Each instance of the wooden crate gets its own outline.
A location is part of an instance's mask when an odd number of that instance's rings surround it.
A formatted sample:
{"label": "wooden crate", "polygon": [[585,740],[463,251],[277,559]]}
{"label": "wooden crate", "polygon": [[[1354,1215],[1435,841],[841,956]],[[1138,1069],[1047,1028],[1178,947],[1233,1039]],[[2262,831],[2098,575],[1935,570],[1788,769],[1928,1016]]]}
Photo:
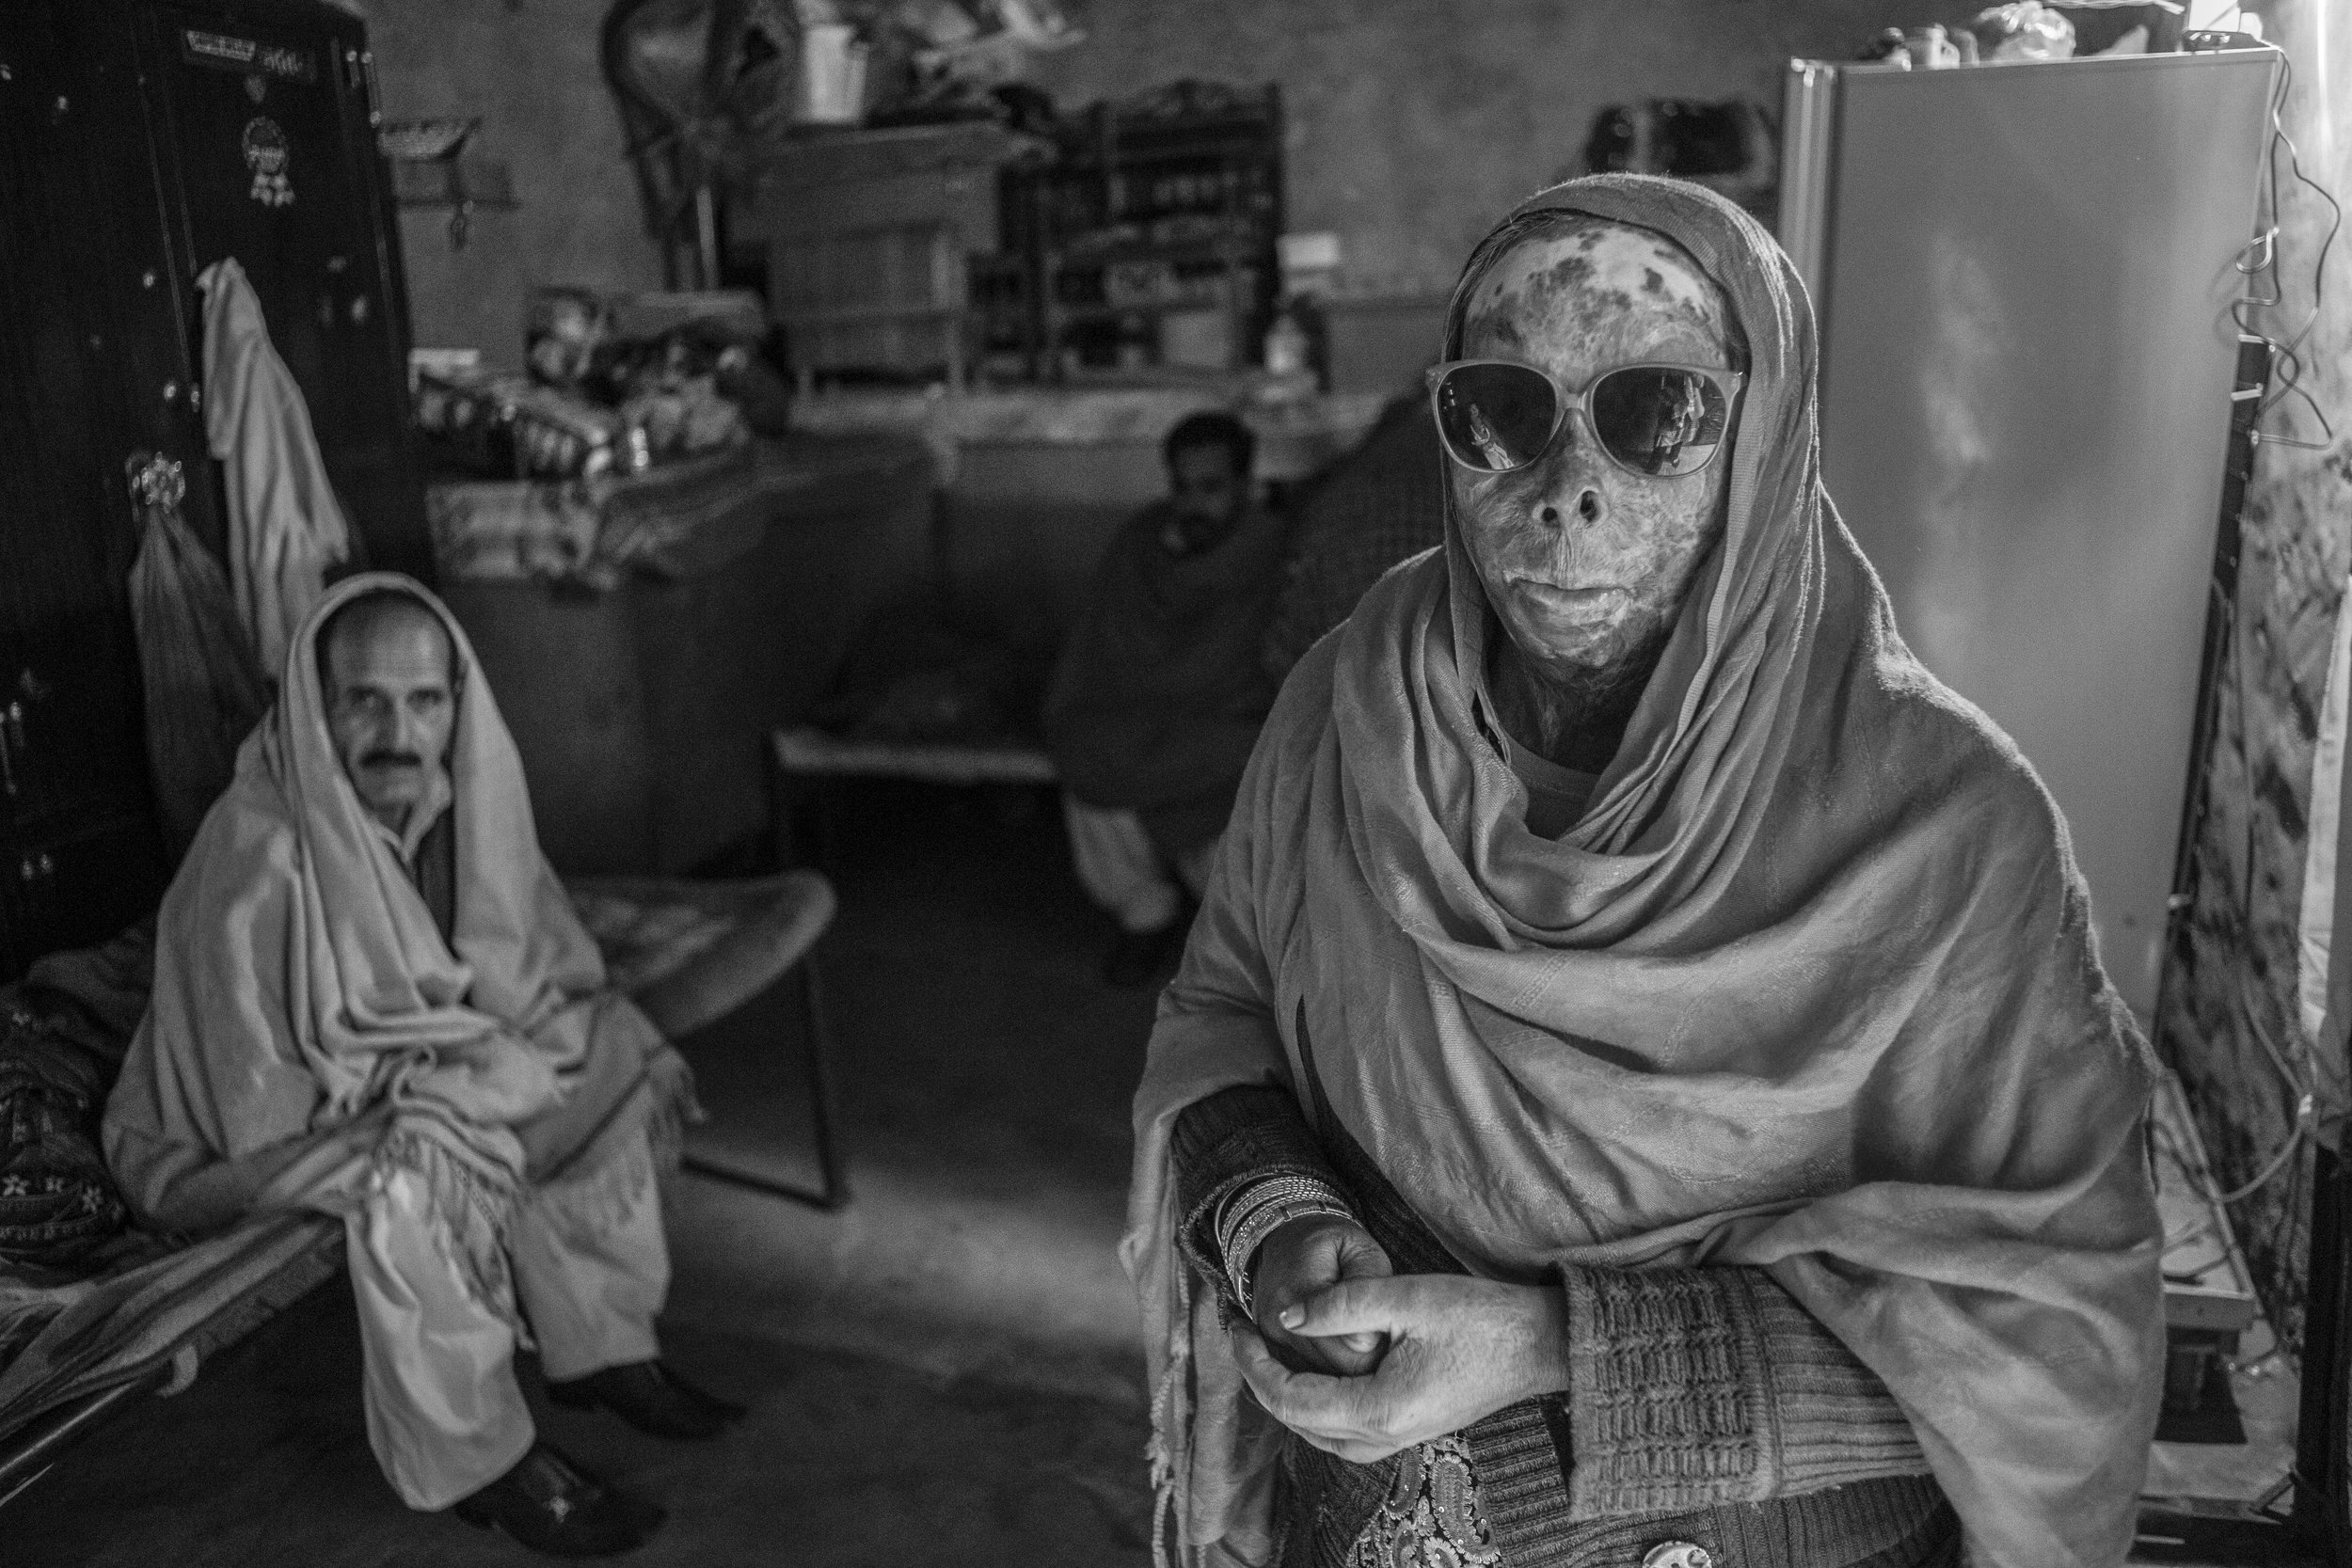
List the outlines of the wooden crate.
{"label": "wooden crate", "polygon": [[807,136],[777,144],[763,159],[746,237],[766,245],[773,311],[789,337],[793,360],[805,387],[820,372],[882,370],[962,384],[976,325],[968,278],[972,259],[999,249],[997,176],[1000,167],[1035,150],[1040,144],[992,124],[914,127]]}
{"label": "wooden crate", "polygon": [[2156,1180],[2158,1212],[2166,1240],[2162,1261],[2167,1342],[2164,1400],[2167,1412],[2186,1416],[2200,1409],[2213,1361],[2236,1354],[2239,1335],[2255,1323],[2260,1310],[2248,1266],[2236,1241],[2178,1077],[2168,1071],[2159,1082],[2149,1115],[2151,1149]]}
{"label": "wooden crate", "polygon": [[806,377],[820,370],[888,368],[920,373],[937,369],[960,384],[964,357],[964,323],[969,310],[961,238],[952,227],[938,223],[911,223],[839,232],[781,235],[771,242],[771,291],[776,317],[787,326],[794,363]]}
{"label": "wooden crate", "polygon": [[2163,1261],[2167,1326],[2217,1331],[2233,1335],[2252,1325],[2259,1310],[2249,1273],[2224,1210],[2216,1198],[2218,1191],[2178,1077],[2168,1071],[2159,1083],[2150,1112],[2159,1209],[2167,1242]]}

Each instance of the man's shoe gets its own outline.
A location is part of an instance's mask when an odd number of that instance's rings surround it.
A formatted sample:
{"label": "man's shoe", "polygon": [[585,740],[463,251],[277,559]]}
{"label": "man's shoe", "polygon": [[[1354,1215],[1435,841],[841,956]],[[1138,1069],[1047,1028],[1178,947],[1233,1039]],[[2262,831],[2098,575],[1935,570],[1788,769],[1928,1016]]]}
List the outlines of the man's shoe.
{"label": "man's shoe", "polygon": [[659,1359],[606,1369],[580,1379],[548,1383],[548,1394],[558,1403],[577,1408],[605,1408],[643,1432],[662,1437],[694,1440],[713,1438],[747,1413],[744,1406],[722,1400],[691,1386]]}
{"label": "man's shoe", "polygon": [[1181,919],[1162,927],[1143,932],[1120,932],[1104,958],[1102,974],[1106,983],[1118,989],[1132,989],[1147,983],[1161,970],[1182,939],[1187,925]]}
{"label": "man's shoe", "polygon": [[523,1459],[498,1480],[453,1505],[453,1513],[476,1528],[502,1529],[519,1544],[544,1554],[570,1558],[612,1556],[642,1544],[666,1517],[662,1509],[632,1497],[585,1473],[549,1444],[535,1442]]}

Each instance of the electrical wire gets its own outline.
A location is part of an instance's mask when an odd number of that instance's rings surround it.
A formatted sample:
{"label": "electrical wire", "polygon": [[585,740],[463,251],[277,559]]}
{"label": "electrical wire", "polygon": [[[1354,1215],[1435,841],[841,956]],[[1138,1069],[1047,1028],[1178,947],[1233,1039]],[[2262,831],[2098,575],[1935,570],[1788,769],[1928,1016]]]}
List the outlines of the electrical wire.
{"label": "electrical wire", "polygon": [[[2307,365],[2302,353],[2324,310],[2328,261],[2344,223],[2343,206],[2327,187],[2303,170],[2298,149],[2282,119],[2294,81],[2293,57],[2276,43],[2263,43],[2279,54],[2280,71],[2269,106],[2270,136],[2265,148],[2263,191],[2269,221],[2241,253],[2237,270],[2249,278],[2248,292],[2230,310],[2240,330],[2270,350],[2273,389],[2259,402],[2254,413],[2250,441],[2313,451],[2331,451],[2338,438],[2326,410],[2304,382]],[[2305,1144],[2315,1142],[2316,1062],[2291,1064],[2263,1025],[2249,989],[2249,961],[2237,965],[2237,1010],[2243,1024],[2273,1063],[2293,1100],[2295,1117],[2284,1139],[2249,1179],[2217,1199],[2225,1209],[2251,1197],[2285,1173],[2290,1185],[2274,1212],[2266,1242],[2275,1254],[2301,1220],[2301,1195],[2312,1171],[2312,1161],[2296,1159]],[[2298,328],[2282,341],[2254,325],[2251,312],[2284,308],[2286,290],[2279,253],[2283,219],[2278,152],[2285,148],[2289,176],[2326,202],[2331,217],[2313,258],[2311,308]],[[2248,728],[2247,644],[2234,604],[2228,604],[2231,650],[2238,694],[2241,764],[2251,790],[2252,768]],[[2263,420],[2290,399],[2299,399],[2319,425],[2324,439],[2314,442],[2263,427]],[[2237,908],[2241,951],[2251,959],[2254,878],[2252,815],[2249,813],[2243,884]],[[2266,272],[2271,282],[2266,299],[2257,279]],[[2233,10],[2233,25],[2243,20],[2244,7]]]}
{"label": "electrical wire", "polygon": [[[2233,965],[2235,1012],[2242,1027],[2268,1059],[2287,1091],[2292,1111],[2289,1127],[2276,1148],[2262,1159],[2254,1174],[2240,1185],[2217,1196],[2217,1205],[2227,1209],[2249,1198],[2292,1167],[2299,1183],[2301,1164],[2294,1161],[2316,1125],[2315,1064],[2291,1059],[2264,1024],[2250,990],[2257,845],[2251,810],[2247,815],[2234,913],[2240,961]],[[2239,762],[2250,800],[2254,768],[2250,738],[2249,630],[2235,605],[2214,582],[2211,587],[2216,607],[2224,617],[2224,638],[2236,701]],[[2193,1239],[2208,1226],[2202,1221],[2166,1242],[2166,1251]],[[2179,1150],[2166,1150],[2186,1168]]]}
{"label": "electrical wire", "polygon": [[[2337,437],[2324,408],[2303,382],[2307,368],[2301,351],[2318,322],[2324,305],[2327,261],[2344,220],[2343,208],[2329,190],[2301,168],[2299,149],[2283,124],[2283,112],[2295,80],[2292,57],[2275,42],[2261,44],[2278,55],[2281,68],[2268,105],[2271,132],[2264,154],[2264,188],[2268,222],[2240,253],[2236,270],[2249,279],[2248,293],[2231,304],[2231,315],[2243,334],[2265,343],[2272,354],[2274,389],[2259,403],[2252,437],[2257,446],[2266,443],[2314,451],[2331,450]],[[2249,317],[2249,311],[2280,308],[2285,304],[2284,279],[2277,250],[2283,219],[2278,155],[2281,146],[2286,150],[2288,174],[2327,203],[2331,217],[2313,261],[2312,306],[2300,327],[2283,341],[2260,329]],[[2318,422],[2325,439],[2314,443],[2262,427],[2260,420],[2290,398],[2299,398]],[[2263,298],[2257,278],[2269,274],[2270,296]]]}
{"label": "electrical wire", "polygon": [[[2326,261],[2343,221],[2342,208],[2328,191],[2302,171],[2296,145],[2284,127],[2283,113],[2293,84],[2293,60],[2277,44],[2263,44],[2280,55],[2280,70],[2267,106],[2271,134],[2265,147],[2261,205],[2268,221],[2240,252],[2235,270],[2248,279],[2247,293],[2231,304],[2231,316],[2243,333],[2268,347],[2275,388],[2257,404],[2251,439],[2320,450],[2332,446],[2336,436],[2325,411],[2301,381],[2305,367],[2300,351],[2315,326],[2324,301]],[[2217,1211],[2236,1206],[2265,1189],[2284,1172],[2293,1180],[2267,1239],[2274,1249],[2280,1239],[2276,1227],[2296,1224],[2294,1202],[2310,1162],[2296,1159],[2316,1129],[2316,1063],[2293,1058],[2271,1036],[2251,993],[2257,846],[2253,812],[2248,811],[2234,911],[2240,960],[2235,966],[2234,1010],[2243,1032],[2251,1037],[2279,1075],[2292,1107],[2289,1126],[2277,1146],[2238,1186],[2215,1196]],[[2299,328],[2284,341],[2258,328],[2249,312],[2280,307],[2286,298],[2279,255],[2281,220],[2279,149],[2287,149],[2289,173],[2328,203],[2332,216],[2314,261],[2312,310]],[[2217,579],[2209,582],[2215,607],[2222,616],[2237,710],[2239,761],[2249,798],[2253,794],[2254,767],[2250,736],[2250,629]],[[2290,396],[2299,396],[2318,420],[2328,440],[2316,444],[2261,430],[2260,420]],[[2209,1217],[2165,1240],[2167,1253],[2212,1228]],[[2206,799],[2200,801],[2200,830],[2211,804]],[[2185,1167],[2181,1152],[2168,1148],[2163,1151]],[[2260,280],[2267,273],[2270,284],[2266,298]]]}

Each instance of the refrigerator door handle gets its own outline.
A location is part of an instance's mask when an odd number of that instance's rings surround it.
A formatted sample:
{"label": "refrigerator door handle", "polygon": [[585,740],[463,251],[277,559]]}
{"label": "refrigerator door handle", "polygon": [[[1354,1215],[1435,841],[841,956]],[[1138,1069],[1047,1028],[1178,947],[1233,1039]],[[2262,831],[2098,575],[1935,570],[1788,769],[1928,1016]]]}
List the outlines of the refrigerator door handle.
{"label": "refrigerator door handle", "polygon": [[1841,71],[1837,64],[1820,60],[1791,59],[1785,86],[1778,236],[1802,278],[1812,303],[1817,330],[1827,321],[1826,267],[1835,163],[1835,136]]}

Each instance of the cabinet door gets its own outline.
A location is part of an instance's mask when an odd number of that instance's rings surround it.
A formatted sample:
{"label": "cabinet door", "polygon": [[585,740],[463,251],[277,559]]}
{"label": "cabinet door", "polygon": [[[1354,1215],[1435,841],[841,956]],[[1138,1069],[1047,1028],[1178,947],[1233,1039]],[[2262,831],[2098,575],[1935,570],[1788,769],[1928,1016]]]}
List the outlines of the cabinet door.
{"label": "cabinet door", "polygon": [[153,819],[142,816],[117,819],[34,845],[16,846],[0,852],[0,931],[12,933],[12,942],[0,948],[1,972],[13,978],[30,959],[46,952],[99,944],[156,910],[161,894],[160,871],[165,852]]}
{"label": "cabinet door", "polygon": [[135,544],[123,463],[140,440],[123,425],[90,245],[90,196],[83,167],[87,139],[102,134],[88,122],[78,66],[54,46],[42,6],[9,11],[0,41],[9,78],[0,85],[0,833],[21,840],[65,817],[141,810],[147,798],[136,657],[124,579]]}
{"label": "cabinet door", "polygon": [[137,660],[124,586],[135,541],[123,461],[155,433],[129,420],[105,269],[96,264],[104,230],[93,211],[92,166],[139,154],[139,125],[108,122],[86,90],[89,66],[53,24],[64,6],[23,5],[0,9],[0,973],[64,939],[58,935],[150,902],[161,888],[161,863],[136,850],[109,861],[109,886],[86,886],[42,847],[97,834],[152,844]]}
{"label": "cabinet door", "polygon": [[173,218],[184,249],[188,277],[223,257],[238,260],[260,298],[274,345],[302,389],[328,472],[373,564],[429,576],[430,551],[408,431],[405,306],[384,169],[375,146],[364,32],[357,20],[325,6],[275,0],[143,5],[141,55]]}

